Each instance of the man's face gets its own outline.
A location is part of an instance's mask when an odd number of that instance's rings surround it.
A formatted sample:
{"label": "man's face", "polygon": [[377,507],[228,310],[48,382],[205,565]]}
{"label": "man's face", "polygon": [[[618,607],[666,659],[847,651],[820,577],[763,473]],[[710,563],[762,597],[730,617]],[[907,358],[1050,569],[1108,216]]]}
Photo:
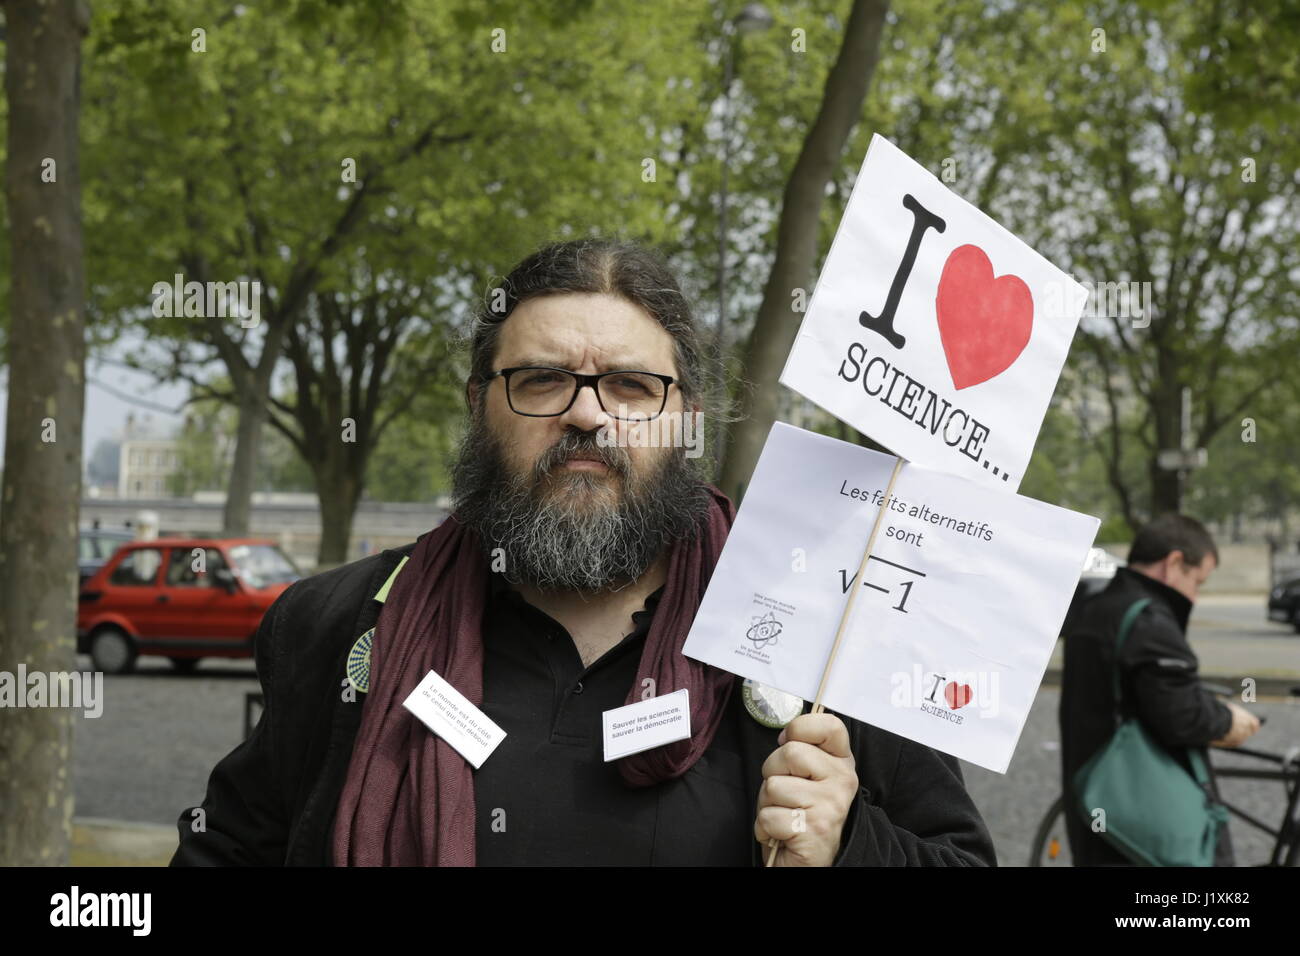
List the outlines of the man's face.
{"label": "man's face", "polygon": [[1216,567],[1216,560],[1212,554],[1206,554],[1199,565],[1189,565],[1181,551],[1175,551],[1166,557],[1166,583],[1177,590],[1193,602],[1197,600],[1199,589],[1205,582]]}
{"label": "man's face", "polygon": [[[545,418],[516,414],[508,403],[505,380],[500,376],[483,385],[471,383],[466,392],[473,412],[453,473],[455,508],[463,523],[479,532],[484,547],[504,551],[506,578],[529,582],[543,590],[598,590],[639,577],[671,542],[688,535],[707,514],[708,490],[686,461],[683,448],[627,440],[633,430],[646,430],[646,425],[616,420],[617,406],[602,410],[593,388],[583,387],[566,412]],[[532,298],[519,305],[502,326],[492,370],[537,364],[588,374],[617,370],[640,370],[677,377],[673,339],[647,311],[617,296],[568,292]],[[668,387],[663,415],[681,414],[685,406],[677,383]]]}
{"label": "man's face", "polygon": [[[493,370],[528,365],[550,366],[590,374],[614,370],[639,370],[677,376],[672,337],[643,309],[622,298],[608,295],[571,293],[533,298],[519,305],[502,328]],[[540,464],[547,468],[545,494],[572,495],[583,504],[617,496],[629,480],[643,480],[673,448],[631,447],[625,439],[613,447],[566,451],[563,444],[566,434],[606,431],[607,437],[624,439],[635,424],[621,421],[603,411],[592,388],[582,388],[569,410],[560,416],[538,418],[515,414],[509,406],[504,380],[497,379],[486,387],[487,424],[503,443],[508,470],[521,477]],[[684,407],[679,386],[669,386],[664,414],[681,413]]]}

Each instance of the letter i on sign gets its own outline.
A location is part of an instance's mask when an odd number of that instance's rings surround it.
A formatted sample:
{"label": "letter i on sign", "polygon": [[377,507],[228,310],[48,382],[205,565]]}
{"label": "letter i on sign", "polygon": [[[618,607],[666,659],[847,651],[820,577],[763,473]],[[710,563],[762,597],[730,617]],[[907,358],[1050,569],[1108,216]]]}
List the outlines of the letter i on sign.
{"label": "letter i on sign", "polygon": [[928,229],[933,228],[939,233],[945,232],[946,224],[944,220],[928,210],[910,193],[903,196],[902,204],[914,215],[913,226],[901,262],[892,282],[883,310],[879,316],[873,316],[865,310],[860,313],[859,321],[862,326],[881,335],[896,348],[902,348],[906,342],[905,336],[897,332],[893,326],[894,317],[905,286],[914,265],[923,236]]}

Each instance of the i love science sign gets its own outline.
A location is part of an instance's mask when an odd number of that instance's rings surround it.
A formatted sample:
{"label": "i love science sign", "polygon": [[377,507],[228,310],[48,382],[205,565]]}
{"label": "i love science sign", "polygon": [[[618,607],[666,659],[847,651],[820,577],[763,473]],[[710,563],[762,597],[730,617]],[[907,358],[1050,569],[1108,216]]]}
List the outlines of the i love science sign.
{"label": "i love science sign", "polygon": [[795,343],[779,380],[907,460],[1014,492],[1018,489],[1086,301],[1086,290],[1002,226],[953,192],[889,141],[877,134],[872,140]]}

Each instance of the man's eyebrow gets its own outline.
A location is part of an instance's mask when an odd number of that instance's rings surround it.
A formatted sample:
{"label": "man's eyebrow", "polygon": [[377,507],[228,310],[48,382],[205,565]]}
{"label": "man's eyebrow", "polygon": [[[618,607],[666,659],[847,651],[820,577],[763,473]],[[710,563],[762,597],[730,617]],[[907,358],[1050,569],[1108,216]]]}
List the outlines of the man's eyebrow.
{"label": "man's eyebrow", "polygon": [[[502,365],[502,367],[514,367],[541,366],[568,369],[568,365],[559,359],[533,356],[527,356]],[[598,364],[598,368],[603,371],[622,370],[638,370],[647,367],[635,361],[622,358],[615,361],[609,361]]]}

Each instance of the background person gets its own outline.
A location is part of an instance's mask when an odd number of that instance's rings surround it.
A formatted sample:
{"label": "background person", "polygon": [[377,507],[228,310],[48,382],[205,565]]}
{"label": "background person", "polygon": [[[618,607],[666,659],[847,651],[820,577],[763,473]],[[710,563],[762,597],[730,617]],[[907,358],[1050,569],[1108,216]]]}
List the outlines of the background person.
{"label": "background person", "polygon": [[[1221,701],[1199,683],[1197,658],[1186,639],[1187,621],[1200,588],[1217,566],[1218,554],[1209,532],[1196,520],[1181,514],[1166,514],[1140,528],[1129,551],[1127,567],[1118,568],[1110,585],[1083,605],[1066,636],[1059,715],[1068,837],[1075,866],[1134,865],[1091,828],[1092,821],[1081,819],[1076,812],[1072,782],[1075,773],[1109,741],[1117,724],[1112,687],[1114,652],[1120,621],[1133,602],[1146,597],[1152,601],[1137,617],[1120,653],[1122,718],[1136,716],[1151,735],[1170,750],[1190,774],[1192,766],[1184,748],[1201,748],[1209,771],[1212,791],[1219,795],[1213,769],[1203,749],[1210,744],[1235,748],[1259,729],[1259,720],[1238,703]],[[1234,865],[1228,826],[1221,828],[1215,854],[1215,866]]]}

